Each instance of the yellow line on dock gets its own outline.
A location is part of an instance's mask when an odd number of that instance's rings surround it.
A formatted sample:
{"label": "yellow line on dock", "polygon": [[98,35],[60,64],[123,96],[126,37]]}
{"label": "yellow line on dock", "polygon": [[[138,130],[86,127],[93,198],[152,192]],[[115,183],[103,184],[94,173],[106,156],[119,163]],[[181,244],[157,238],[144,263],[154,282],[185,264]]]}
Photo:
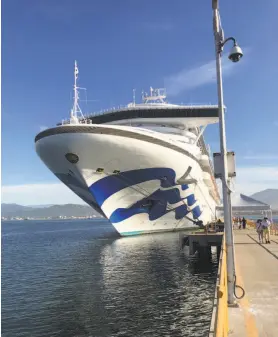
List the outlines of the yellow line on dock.
{"label": "yellow line on dock", "polygon": [[[245,328],[247,337],[259,337],[259,335],[255,319],[255,317],[251,311],[250,304],[246,294],[245,295],[242,300],[238,300],[240,306],[243,310],[244,314]],[[237,282],[240,286],[244,288],[244,285],[239,266],[237,265],[236,264]]]}

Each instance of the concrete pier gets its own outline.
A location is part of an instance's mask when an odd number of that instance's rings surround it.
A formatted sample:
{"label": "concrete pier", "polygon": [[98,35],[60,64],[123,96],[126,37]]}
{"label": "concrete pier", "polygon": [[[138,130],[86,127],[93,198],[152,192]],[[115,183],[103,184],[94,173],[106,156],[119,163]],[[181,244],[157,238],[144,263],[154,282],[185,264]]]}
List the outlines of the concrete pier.
{"label": "concrete pier", "polygon": [[245,289],[246,293],[245,297],[241,300],[237,300],[239,308],[228,308],[229,326],[229,336],[240,337],[278,337],[278,269],[278,236],[274,235],[270,236],[271,244],[260,244],[258,240],[258,236],[255,230],[251,229],[244,230],[234,230],[236,265],[237,283]]}
{"label": "concrete pier", "polygon": [[[211,253],[211,246],[217,246],[217,252],[220,257],[219,265],[210,331],[209,337],[278,337],[278,331],[278,235],[278,231],[272,231],[270,237],[271,244],[259,243],[258,235],[253,228],[234,230],[235,257],[236,275],[236,284],[244,289],[246,295],[241,299],[236,299],[237,306],[228,307],[227,297],[226,251],[223,233],[197,232],[183,236],[181,241],[182,247],[187,245],[192,256],[197,250],[201,259],[205,259],[209,258]],[[242,289],[236,287],[235,291],[237,296],[241,297],[242,293]]]}
{"label": "concrete pier", "polygon": [[211,255],[211,247],[213,246],[217,247],[217,252],[219,257],[220,254],[223,236],[223,233],[219,233],[215,232],[213,233],[209,232],[205,232],[201,231],[203,232],[198,232],[192,233],[188,235],[183,236],[181,245],[184,246],[189,246],[189,255],[193,255],[197,252],[198,252],[200,257],[203,258],[209,258]]}

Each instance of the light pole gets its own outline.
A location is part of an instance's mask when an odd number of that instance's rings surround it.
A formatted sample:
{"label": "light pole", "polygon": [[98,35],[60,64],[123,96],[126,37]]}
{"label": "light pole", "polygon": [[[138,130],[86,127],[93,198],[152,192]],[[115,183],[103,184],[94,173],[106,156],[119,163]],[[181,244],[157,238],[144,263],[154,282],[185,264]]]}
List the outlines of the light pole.
{"label": "light pole", "polygon": [[229,59],[233,62],[238,62],[243,55],[241,48],[237,44],[234,38],[231,37],[225,40],[223,31],[221,25],[219,10],[218,5],[218,0],[212,0],[213,18],[213,27],[215,42],[216,64],[217,83],[218,95],[219,126],[220,136],[220,146],[222,161],[222,176],[221,174],[222,183],[223,199],[224,215],[225,237],[226,241],[227,263],[228,294],[228,304],[234,304],[235,271],[234,257],[233,236],[231,205],[231,199],[230,197],[231,191],[229,187],[228,174],[227,155],[226,140],[225,121],[223,97],[222,75],[221,60],[221,55],[225,43],[232,40],[234,44],[229,56]]}

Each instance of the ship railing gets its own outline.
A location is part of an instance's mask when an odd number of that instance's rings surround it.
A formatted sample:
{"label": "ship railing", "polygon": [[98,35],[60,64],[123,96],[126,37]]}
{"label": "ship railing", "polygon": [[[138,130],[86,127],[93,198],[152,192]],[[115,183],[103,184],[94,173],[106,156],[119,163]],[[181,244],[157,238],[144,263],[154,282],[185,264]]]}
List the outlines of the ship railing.
{"label": "ship railing", "polygon": [[[123,111],[127,112],[135,110],[139,108],[141,110],[146,110],[150,109],[151,104],[147,104],[146,106],[140,104],[140,105],[125,106],[121,106],[115,107],[109,109],[101,110],[97,112],[91,113],[86,115],[85,119],[89,120],[91,118],[103,115],[120,112],[124,112]],[[208,109],[217,108],[217,105],[209,104],[205,104],[190,103],[189,105],[179,106],[181,105],[174,106],[176,110],[204,109]],[[167,106],[167,102],[165,105],[153,106],[151,106],[152,111],[153,110],[168,109],[173,109],[173,105],[171,105]],[[70,124],[70,120],[68,119],[67,119],[56,125],[61,125]],[[83,121],[84,120],[81,116],[78,120]],[[89,123],[84,123],[87,124],[91,124]]]}
{"label": "ship railing", "polygon": [[[156,106],[151,104],[152,103],[148,103],[145,107],[144,104],[128,106],[122,106],[114,107],[109,109],[103,110],[98,111],[91,114],[90,113],[88,117],[93,117],[106,114],[119,112],[120,111],[132,111],[137,108],[144,109],[148,110],[152,105],[152,110],[158,110],[162,108],[165,109],[173,109],[173,105],[171,105],[167,106],[167,103]],[[179,105],[175,106],[175,109],[179,110],[190,109],[199,108],[203,109],[208,108],[217,108],[217,105],[209,104],[202,105],[202,104],[193,103],[185,106],[181,106]]]}
{"label": "ship railing", "polygon": [[[83,118],[85,119],[81,118],[83,119],[80,118],[79,120],[79,124],[93,124],[93,121],[87,117]],[[57,126],[63,125],[67,125],[71,124],[70,121],[71,120],[66,119],[68,120],[62,120],[61,123],[58,123]]]}
{"label": "ship railing", "polygon": [[[218,197],[219,198],[220,198],[219,191],[218,193],[218,188],[214,175],[214,168],[213,164],[211,160],[210,154],[206,145],[203,134],[199,139],[197,143],[201,150],[201,153],[208,156],[209,160],[210,170],[211,177],[214,187],[215,190]],[[200,130],[198,127],[198,131],[200,132]]]}

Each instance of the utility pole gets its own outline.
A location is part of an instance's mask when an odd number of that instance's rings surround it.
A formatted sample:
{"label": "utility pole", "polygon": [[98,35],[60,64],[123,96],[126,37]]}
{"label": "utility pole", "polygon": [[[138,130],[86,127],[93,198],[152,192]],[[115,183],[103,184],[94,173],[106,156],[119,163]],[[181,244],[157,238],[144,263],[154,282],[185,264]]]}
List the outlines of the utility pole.
{"label": "utility pole", "polygon": [[232,36],[224,41],[224,34],[221,25],[219,10],[218,5],[218,0],[212,0],[213,18],[213,27],[215,42],[216,69],[217,81],[218,104],[219,118],[220,145],[222,164],[222,170],[221,174],[223,198],[224,218],[225,238],[226,242],[227,262],[228,299],[228,304],[232,306],[235,302],[234,294],[235,280],[234,246],[233,241],[233,233],[231,207],[231,191],[229,185],[226,139],[225,118],[223,96],[222,74],[221,59],[221,55],[225,43],[231,40],[234,42],[234,46],[230,52],[229,59],[234,62],[238,62],[243,55],[241,50]]}

